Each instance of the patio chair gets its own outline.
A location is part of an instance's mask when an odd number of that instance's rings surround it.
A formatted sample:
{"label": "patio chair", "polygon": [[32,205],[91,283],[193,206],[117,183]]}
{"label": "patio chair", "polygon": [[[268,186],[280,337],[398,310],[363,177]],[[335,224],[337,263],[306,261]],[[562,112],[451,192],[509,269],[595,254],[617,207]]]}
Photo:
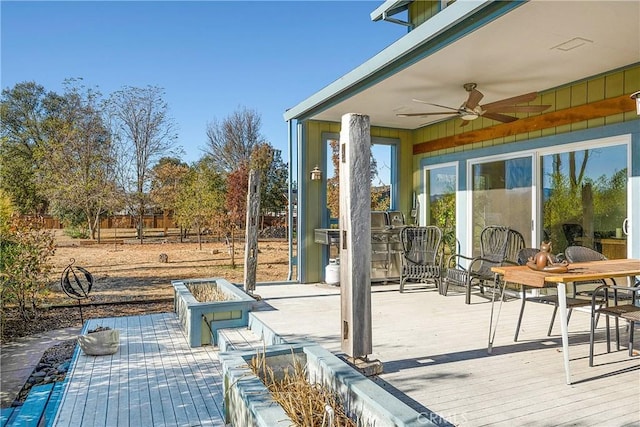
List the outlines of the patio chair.
{"label": "patio chair", "polygon": [[[600,253],[592,249],[581,246],[570,246],[565,249],[564,256],[567,262],[571,264],[575,263],[607,260],[607,257]],[[596,281],[578,281],[573,283],[574,291],[574,297],[580,294],[585,295],[591,295],[591,292],[585,291],[577,292],[577,286],[583,286],[587,285],[596,286],[607,283],[603,280],[598,280]],[[613,284],[615,285],[615,280]]]}
{"label": "patio chair", "polygon": [[[633,287],[601,285],[593,291],[591,307],[592,306],[590,335],[589,366],[593,366],[595,333],[597,326],[597,315],[606,315],[606,331],[607,353],[611,352],[610,343],[610,333],[609,316],[615,317],[616,321],[616,334],[617,350],[620,350],[619,340],[618,319],[621,318],[628,322],[628,345],[629,357],[633,356],[633,347],[635,322],[640,322],[640,286]],[[613,293],[613,302],[610,296],[611,290]]]}
{"label": "patio chair", "polygon": [[[447,269],[443,282],[444,289],[442,294],[446,296],[450,285],[465,287],[466,292],[465,303],[470,305],[471,295],[471,286],[478,285],[483,294],[486,283],[495,281],[495,274],[491,271],[491,267],[509,264],[517,265],[517,254],[525,245],[523,236],[518,231],[502,226],[488,226],[483,229],[480,236],[480,257],[471,257],[460,254],[452,254],[446,262],[447,266],[456,265]],[[461,263],[462,259],[468,261],[468,266],[464,267]]]}
{"label": "patio chair", "polygon": [[404,292],[404,286],[407,281],[411,281],[421,283],[434,282],[439,292],[441,288],[441,250],[442,232],[438,227],[434,226],[418,227],[411,226],[402,228],[400,233],[400,237],[402,248],[402,265],[400,279],[400,292]]}
{"label": "patio chair", "polygon": [[[551,335],[552,330],[559,305],[557,294],[549,295],[543,295],[527,297],[526,293],[527,285],[522,285],[521,307],[513,341],[518,341],[518,338],[526,302],[532,302],[553,305],[554,307],[547,334],[547,337]],[[566,297],[568,313],[567,321],[569,321],[572,313],[572,307],[589,306],[593,303],[588,299],[579,299],[575,298],[576,294],[576,288],[574,282],[574,290],[573,297]],[[525,265],[530,257],[534,257],[539,250],[535,248],[524,248],[519,251],[517,260],[519,265]],[[552,255],[555,263],[558,257]]]}

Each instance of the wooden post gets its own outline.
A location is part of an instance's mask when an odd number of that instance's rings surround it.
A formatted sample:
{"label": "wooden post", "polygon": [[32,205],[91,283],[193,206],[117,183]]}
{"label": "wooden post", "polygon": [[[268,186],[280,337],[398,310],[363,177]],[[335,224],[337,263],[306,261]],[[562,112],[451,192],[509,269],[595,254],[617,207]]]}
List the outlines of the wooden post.
{"label": "wooden post", "polygon": [[340,243],[341,331],[341,349],[352,358],[366,358],[372,351],[371,292],[370,272],[371,264],[371,225],[370,221],[371,203],[370,176],[370,125],[368,116],[355,114],[345,114],[342,118],[342,124],[340,136],[340,163],[339,167],[340,185]]}
{"label": "wooden post", "polygon": [[258,220],[260,208],[260,178],[258,172],[252,169],[249,174],[247,198],[246,219],[245,257],[244,278],[244,289],[249,295],[255,291],[256,283],[256,275],[258,251]]}

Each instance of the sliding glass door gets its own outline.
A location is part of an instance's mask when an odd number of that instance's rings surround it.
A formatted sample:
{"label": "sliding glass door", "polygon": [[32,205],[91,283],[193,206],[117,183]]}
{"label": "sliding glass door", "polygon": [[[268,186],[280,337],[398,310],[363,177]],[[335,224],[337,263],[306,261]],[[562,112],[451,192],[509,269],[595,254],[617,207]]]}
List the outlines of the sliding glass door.
{"label": "sliding glass door", "polygon": [[627,242],[623,226],[627,213],[628,149],[627,144],[604,146],[600,144],[573,146],[572,149],[548,153],[541,156],[542,196],[542,206],[543,238],[552,242],[554,252],[562,252],[568,245],[579,245],[595,249],[609,258],[625,258],[627,254]]}
{"label": "sliding glass door", "polygon": [[533,178],[533,155],[529,155],[514,158],[484,161],[471,164],[471,203],[472,217],[471,232],[473,244],[473,255],[479,255],[479,237],[483,228],[490,225],[496,225],[507,226],[520,232],[524,236],[527,247],[532,245],[533,203],[534,199]]}

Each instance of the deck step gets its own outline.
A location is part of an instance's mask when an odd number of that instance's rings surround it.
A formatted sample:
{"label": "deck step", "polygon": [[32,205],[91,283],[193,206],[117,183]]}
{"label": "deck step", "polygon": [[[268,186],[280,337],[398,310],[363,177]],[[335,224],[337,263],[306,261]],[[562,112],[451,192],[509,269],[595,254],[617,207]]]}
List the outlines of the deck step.
{"label": "deck step", "polygon": [[4,409],[0,418],[0,427],[24,427],[47,426],[52,424],[54,418],[64,390],[65,382],[54,382],[33,387],[30,391],[22,406]]}
{"label": "deck step", "polygon": [[31,389],[23,405],[19,408],[19,412],[18,414],[11,424],[6,424],[11,427],[18,426],[23,427],[32,426],[38,426],[43,415],[44,411],[53,389],[54,385],[53,383],[36,386]]}
{"label": "deck step", "polygon": [[42,425],[48,426],[52,424],[61,401],[64,392],[65,382],[55,382],[51,394],[44,410],[43,416],[41,421]]}
{"label": "deck step", "polygon": [[245,327],[241,328],[227,328],[218,330],[218,347],[221,352],[237,350],[244,350],[261,349],[264,345],[262,339],[251,330]]}
{"label": "deck step", "polygon": [[19,413],[20,407],[11,407],[7,408],[2,408],[0,411],[0,427],[9,426],[15,419]]}

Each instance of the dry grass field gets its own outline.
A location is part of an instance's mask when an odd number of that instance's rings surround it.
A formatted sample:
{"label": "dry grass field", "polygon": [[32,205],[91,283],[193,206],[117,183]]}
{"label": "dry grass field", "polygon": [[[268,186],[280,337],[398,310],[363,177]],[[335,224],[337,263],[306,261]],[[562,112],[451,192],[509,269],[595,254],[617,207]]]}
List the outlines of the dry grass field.
{"label": "dry grass field", "polygon": [[[75,259],[74,266],[81,266],[92,274],[94,283],[88,299],[81,300],[84,318],[138,314],[173,310],[171,281],[176,279],[222,277],[234,283],[243,283],[244,242],[236,242],[234,253],[236,268],[231,268],[232,260],[229,246],[215,237],[206,236],[201,248],[193,236],[182,244],[177,236],[163,237],[160,230],[145,239],[143,244],[121,231],[114,236],[103,233],[101,243],[72,239],[64,235],[62,230],[55,230],[57,247],[55,255],[51,260],[52,268],[50,291],[44,301],[37,320],[25,323],[13,310],[6,310],[2,341],[9,341],[17,337],[47,330],[81,325],[77,300],[71,299],[61,290],[60,281],[64,269]],[[257,281],[262,282],[287,280],[288,272],[288,242],[284,239],[270,239],[259,242]],[[167,254],[168,263],[160,262],[160,254]]]}

